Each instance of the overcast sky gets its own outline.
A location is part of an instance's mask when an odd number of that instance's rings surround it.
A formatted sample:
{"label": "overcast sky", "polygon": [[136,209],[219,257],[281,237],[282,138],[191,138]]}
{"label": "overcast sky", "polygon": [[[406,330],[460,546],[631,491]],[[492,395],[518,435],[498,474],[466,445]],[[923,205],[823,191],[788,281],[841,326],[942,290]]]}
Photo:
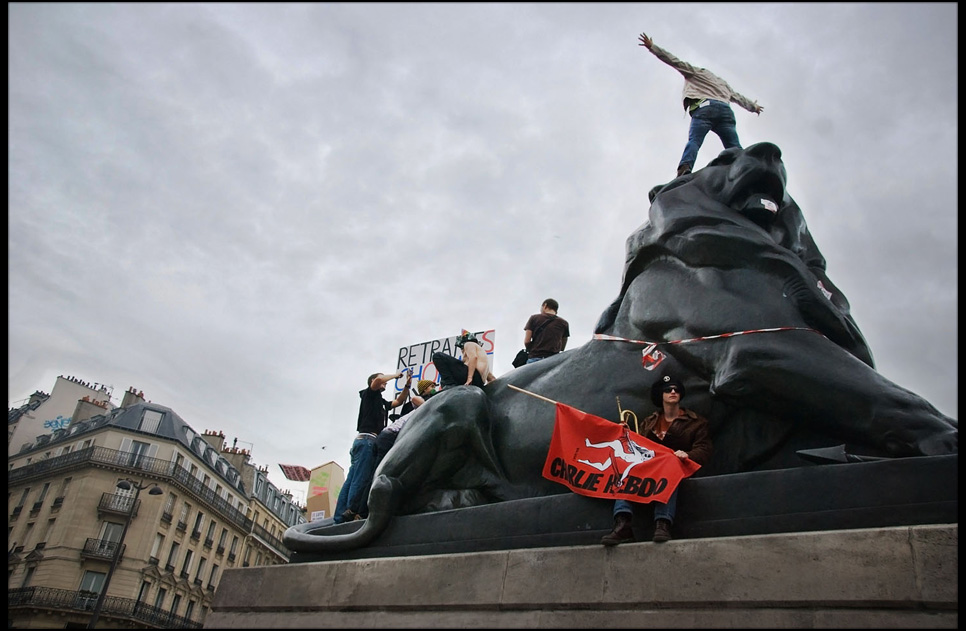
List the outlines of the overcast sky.
{"label": "overcast sky", "polygon": [[[647,219],[647,190],[674,177],[690,124],[681,106],[682,77],[637,44],[641,31],[681,59],[710,69],[765,109],[758,117],[734,105],[741,144],[770,141],[782,148],[792,196],[800,205],[834,283],[844,292],[882,374],[958,419],[957,245],[958,7],[951,3],[607,4],[8,4],[9,405],[20,405],[34,390],[50,391],[58,374],[113,386],[115,405],[129,386],[175,411],[196,430],[221,430],[268,468],[273,483],[303,495],[305,486],[285,480],[276,464],[320,465],[333,459],[347,469],[361,391],[370,373],[394,371],[398,348],[471,330],[496,329],[495,375],[509,372],[528,317],[552,296],[571,325],[570,349],[589,341],[598,317],[619,292],[626,237]],[[723,147],[712,133],[699,153],[696,168],[704,167]]]}

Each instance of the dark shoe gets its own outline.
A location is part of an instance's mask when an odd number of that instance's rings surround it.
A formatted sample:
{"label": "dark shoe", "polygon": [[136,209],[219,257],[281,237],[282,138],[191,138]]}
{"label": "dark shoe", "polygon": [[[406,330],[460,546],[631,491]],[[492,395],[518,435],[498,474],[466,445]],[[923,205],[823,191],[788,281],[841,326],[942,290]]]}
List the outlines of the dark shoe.
{"label": "dark shoe", "polygon": [[680,165],[677,170],[677,177],[688,174],[692,172],[691,165],[685,163]]}
{"label": "dark shoe", "polygon": [[613,531],[601,538],[601,543],[606,546],[614,546],[622,543],[635,541],[632,526],[631,515],[626,513],[618,513],[615,518],[615,525]]}
{"label": "dark shoe", "polygon": [[348,522],[353,521],[360,518],[360,516],[350,509],[347,509],[342,515],[342,522]]}
{"label": "dark shoe", "polygon": [[655,530],[653,538],[653,541],[657,543],[662,543],[671,539],[670,530],[671,523],[665,519],[658,519],[655,523]]}

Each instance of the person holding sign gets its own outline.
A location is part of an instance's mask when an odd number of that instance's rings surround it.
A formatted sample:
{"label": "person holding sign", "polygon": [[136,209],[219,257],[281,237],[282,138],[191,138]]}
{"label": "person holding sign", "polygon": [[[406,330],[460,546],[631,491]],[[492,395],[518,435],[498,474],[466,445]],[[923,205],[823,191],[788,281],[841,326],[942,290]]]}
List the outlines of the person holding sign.
{"label": "person holding sign", "polygon": [[[713,449],[707,419],[697,413],[679,406],[685,392],[682,381],[669,374],[665,374],[651,386],[651,400],[659,409],[644,420],[642,435],[649,440],[674,450],[674,455],[682,460],[689,459],[701,465],[709,462]],[[602,538],[601,543],[608,547],[635,540],[632,528],[632,505],[628,500],[619,499],[614,501],[614,513],[615,525],[613,531]],[[671,539],[670,530],[674,520],[678,490],[674,490],[666,503],[654,502],[655,531],[653,537],[653,542],[662,543]]]}

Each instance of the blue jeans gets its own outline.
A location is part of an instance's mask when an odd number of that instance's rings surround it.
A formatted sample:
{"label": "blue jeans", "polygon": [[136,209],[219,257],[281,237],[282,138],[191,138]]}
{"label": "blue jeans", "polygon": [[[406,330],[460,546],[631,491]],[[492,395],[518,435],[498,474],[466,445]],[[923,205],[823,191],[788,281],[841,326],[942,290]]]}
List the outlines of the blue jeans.
{"label": "blue jeans", "polygon": [[342,515],[347,509],[363,516],[367,516],[367,496],[371,485],[376,462],[375,456],[376,448],[376,437],[361,435],[353,441],[350,451],[350,466],[348,474],[339,494],[333,518],[336,523],[343,523]]}
{"label": "blue jeans", "polygon": [[[667,503],[653,502],[654,510],[654,517],[655,521],[659,519],[667,519],[673,526],[676,509],[676,505],[678,490],[676,489],[671,495]],[[618,513],[632,513],[632,503],[627,500],[619,499],[614,502],[613,514],[615,518]]]}
{"label": "blue jeans", "polygon": [[713,131],[720,139],[725,149],[734,147],[741,148],[736,129],[735,117],[730,105],[721,101],[709,99],[706,106],[695,109],[691,114],[691,120],[688,140],[679,164],[687,164],[693,169],[699,151],[709,131]]}

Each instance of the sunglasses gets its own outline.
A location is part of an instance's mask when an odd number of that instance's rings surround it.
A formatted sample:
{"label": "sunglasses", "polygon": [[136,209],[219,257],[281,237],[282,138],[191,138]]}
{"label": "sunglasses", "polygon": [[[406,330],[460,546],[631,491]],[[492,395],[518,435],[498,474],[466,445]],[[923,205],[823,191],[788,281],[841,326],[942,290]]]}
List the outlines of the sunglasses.
{"label": "sunglasses", "polygon": [[680,393],[680,389],[676,386],[669,386],[665,388],[664,388],[663,392],[666,393]]}

